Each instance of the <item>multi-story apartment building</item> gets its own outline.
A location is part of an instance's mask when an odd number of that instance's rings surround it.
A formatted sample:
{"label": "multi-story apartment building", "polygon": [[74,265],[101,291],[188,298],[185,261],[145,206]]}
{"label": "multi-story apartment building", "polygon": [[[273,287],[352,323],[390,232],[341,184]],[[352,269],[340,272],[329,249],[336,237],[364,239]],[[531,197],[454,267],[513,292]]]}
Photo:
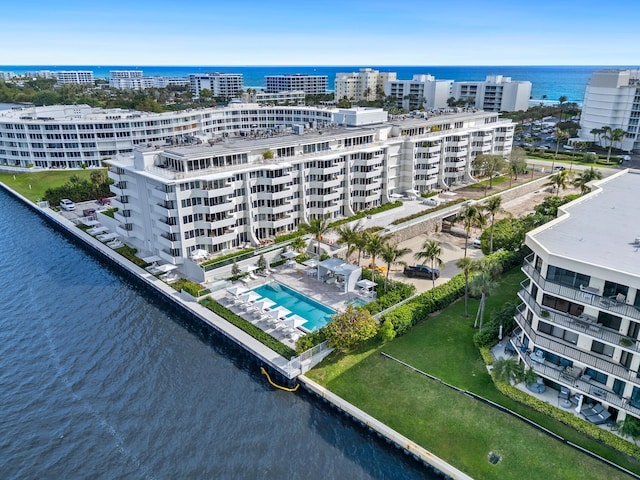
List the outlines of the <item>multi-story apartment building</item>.
{"label": "multi-story apartment building", "polygon": [[266,92],[271,93],[277,93],[285,91],[304,91],[306,95],[318,95],[327,93],[328,77],[324,75],[292,74],[286,74],[282,75],[269,75],[265,76]]}
{"label": "multi-story apartment building", "polygon": [[[194,248],[218,253],[246,243],[255,245],[296,229],[299,223],[317,217],[340,218],[386,203],[394,196],[410,190],[424,191],[471,179],[470,166],[473,156],[482,153],[509,154],[514,126],[510,120],[499,120],[496,113],[452,114],[429,118],[381,123],[377,109],[328,110],[334,121],[339,116],[347,116],[345,122],[333,122],[330,128],[310,129],[299,135],[228,137],[196,146],[135,149],[133,156],[119,156],[108,161],[115,195],[113,205],[119,209],[115,217],[119,222],[118,233],[125,237],[128,243],[142,251],[151,252],[179,266]],[[252,109],[265,119],[276,111],[244,105],[245,115]],[[348,129],[337,126],[344,123],[354,125]],[[276,113],[270,121],[281,122]],[[256,117],[247,122],[260,122]]]}
{"label": "multi-story apartment building", "polygon": [[473,81],[453,82],[451,92],[451,96],[458,100],[470,101],[471,106],[486,111],[499,112],[526,111],[529,107],[529,102],[532,84],[528,81],[512,81],[510,77],[505,77],[501,75],[488,75],[485,81]]}
{"label": "multi-story apartment building", "polygon": [[384,93],[384,86],[386,81],[396,81],[396,72],[381,72],[368,68],[361,68],[359,72],[343,73],[336,73],[334,88],[335,99],[338,100],[345,98],[356,102],[361,101],[373,101]]}
{"label": "multi-story apartment building", "polygon": [[93,85],[95,82],[93,71],[55,71],[53,73],[56,79],[58,85],[71,84],[88,84]]}
{"label": "multi-story apartment building", "polygon": [[212,92],[213,96],[223,97],[227,97],[231,98],[236,96],[239,91],[243,89],[243,74],[221,73],[194,74],[188,75],[193,98],[198,99],[202,90],[206,89]]}
{"label": "multi-story apartment building", "polygon": [[636,202],[637,193],[640,188],[640,171],[623,171],[595,184],[592,192],[562,207],[557,218],[527,234],[526,243],[534,252],[524,261],[523,269],[527,276],[519,293],[522,304],[517,308],[516,320],[519,328],[517,344],[519,357],[541,377],[550,388],[569,390],[579,410],[583,403],[601,403],[608,409],[612,420],[623,420],[627,414],[640,419],[640,269],[637,264],[640,253],[640,237],[630,227],[640,215],[640,208]]}
{"label": "multi-story apartment building", "polygon": [[0,71],[0,80],[5,81],[6,81],[10,80],[16,76],[13,72],[4,71]]}
{"label": "multi-story apartment building", "polygon": [[384,90],[385,96],[392,96],[396,98],[398,107],[408,110],[415,110],[423,108],[429,110],[443,108],[447,107],[447,101],[451,96],[451,92],[452,80],[437,80],[431,75],[413,75],[412,80],[390,80],[385,83]]}
{"label": "multi-story apartment building", "polygon": [[[83,166],[100,166],[102,160],[120,155],[130,155],[136,146],[160,147],[212,142],[231,136],[262,137],[280,135],[295,128],[297,132],[330,128],[378,125],[381,133],[390,129],[386,112],[380,109],[345,109],[316,107],[232,104],[223,108],[207,108],[175,112],[153,113],[113,109],[104,110],[83,105],[35,107],[0,111],[0,165],[48,168],[79,168]],[[510,121],[499,120],[498,114],[473,114],[446,115],[427,120],[417,118],[404,121],[393,128],[394,135],[402,137],[405,149],[420,160],[414,186],[406,187],[423,191],[460,182],[469,177],[471,159],[480,153],[509,155],[513,128]],[[413,171],[408,171],[405,183],[409,184]]]}
{"label": "multi-story apartment building", "polygon": [[170,85],[174,85],[187,86],[191,84],[188,78],[176,78],[157,76],[144,76],[142,70],[135,70],[131,71],[110,71],[109,87],[124,90],[142,90],[150,88],[165,88]]}
{"label": "multi-story apartment building", "polygon": [[586,87],[580,121],[579,140],[594,142],[604,147],[610,146],[608,140],[602,136],[592,133],[605,127],[618,128],[624,130],[627,134],[619,143],[614,146],[628,152],[635,150],[640,150],[639,124],[640,120],[640,70],[601,70],[593,73]]}
{"label": "multi-story apartment building", "polygon": [[248,89],[241,95],[241,100],[245,103],[272,104],[305,105],[305,92],[301,90],[297,91],[286,91],[274,93],[271,93],[264,91]]}

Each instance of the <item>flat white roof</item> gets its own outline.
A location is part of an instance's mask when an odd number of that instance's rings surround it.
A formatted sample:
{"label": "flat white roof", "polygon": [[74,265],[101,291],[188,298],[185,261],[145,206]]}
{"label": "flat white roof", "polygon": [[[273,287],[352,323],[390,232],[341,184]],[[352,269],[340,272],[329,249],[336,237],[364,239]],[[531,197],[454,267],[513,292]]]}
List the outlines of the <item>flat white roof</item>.
{"label": "flat white roof", "polygon": [[640,170],[627,170],[599,182],[591,193],[563,207],[567,213],[529,234],[530,238],[536,242],[553,255],[640,277],[640,249],[635,243],[636,238],[640,238]]}

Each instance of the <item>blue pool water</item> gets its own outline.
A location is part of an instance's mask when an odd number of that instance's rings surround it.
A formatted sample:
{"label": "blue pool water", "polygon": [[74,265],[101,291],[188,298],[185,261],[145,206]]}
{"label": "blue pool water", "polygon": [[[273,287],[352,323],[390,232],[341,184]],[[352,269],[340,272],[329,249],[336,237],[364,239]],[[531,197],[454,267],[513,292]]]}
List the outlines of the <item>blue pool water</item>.
{"label": "blue pool water", "polygon": [[277,282],[270,282],[269,284],[263,285],[254,289],[256,293],[273,301],[278,305],[284,307],[307,321],[303,326],[307,330],[314,331],[320,329],[331,320],[331,315],[336,314],[335,310],[328,307],[307,297],[301,293]]}
{"label": "blue pool water", "polygon": [[371,302],[360,298],[356,298],[351,302],[349,303],[355,307],[361,307],[366,305]]}

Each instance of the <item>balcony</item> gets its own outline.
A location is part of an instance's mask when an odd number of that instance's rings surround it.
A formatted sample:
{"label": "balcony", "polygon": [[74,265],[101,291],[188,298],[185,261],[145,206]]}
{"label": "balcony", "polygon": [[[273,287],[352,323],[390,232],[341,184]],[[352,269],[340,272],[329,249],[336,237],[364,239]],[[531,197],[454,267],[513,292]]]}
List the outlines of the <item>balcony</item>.
{"label": "balcony", "polygon": [[202,236],[196,237],[197,243],[205,245],[221,245],[233,241],[237,237],[237,233],[235,231],[231,231],[221,235],[211,236]]}
{"label": "balcony", "polygon": [[537,332],[533,330],[522,313],[518,311],[515,316],[517,323],[526,333],[535,346],[544,349],[571,360],[576,361],[600,371],[613,375],[633,384],[640,385],[640,378],[637,377],[637,372],[630,370],[619,364],[612,361],[608,357],[581,350],[567,343]]}
{"label": "balcony", "polygon": [[167,192],[163,189],[157,187],[152,189],[151,190],[151,195],[154,199],[162,201],[166,201],[170,200],[175,199],[175,194],[173,193],[169,193]]}
{"label": "balcony", "polygon": [[[588,321],[586,316],[579,317],[575,317],[565,313],[553,310],[548,307],[540,306],[526,289],[522,288],[517,294],[533,312],[544,321],[548,321],[577,333],[585,334],[589,336],[608,343],[614,346],[634,352],[640,352],[640,342],[636,340],[629,345],[622,345],[621,341],[630,339],[628,337],[605,327],[592,321]],[[541,314],[542,309],[549,313],[548,318],[543,318]]]}
{"label": "balcony", "polygon": [[382,174],[382,170],[381,168],[379,169],[375,169],[368,172],[354,172],[353,174],[353,178],[360,178],[364,179],[375,178],[380,178]]}
{"label": "balcony", "polygon": [[631,318],[636,320],[640,320],[640,311],[632,305],[618,302],[609,298],[600,296],[597,292],[586,289],[573,288],[561,285],[547,280],[536,270],[531,262],[532,256],[525,258],[522,269],[541,289],[547,292],[556,294],[571,300],[576,300],[580,303],[596,307],[596,308]]}
{"label": "balcony", "polygon": [[164,217],[173,217],[177,216],[177,209],[173,208],[169,208],[170,206],[171,205],[157,203],[153,207],[154,211]]}
{"label": "balcony", "polygon": [[223,197],[227,198],[234,193],[234,188],[231,184],[221,188],[215,188],[209,189],[203,188],[199,196],[203,198],[210,198]]}
{"label": "balcony", "polygon": [[215,205],[211,205],[207,206],[203,205],[197,205],[193,207],[194,213],[211,214],[222,213],[226,212],[231,213],[234,211],[234,202],[223,202]]}
{"label": "balcony", "polygon": [[627,399],[597,385],[579,379],[573,380],[569,379],[566,375],[563,375],[563,371],[557,367],[544,364],[534,361],[527,355],[520,354],[528,367],[534,370],[537,374],[555,381],[563,385],[569,386],[573,390],[588,396],[598,401],[603,401],[610,405],[614,406],[631,413],[636,416],[640,416],[640,409],[631,405]]}
{"label": "balcony", "polygon": [[255,197],[259,200],[275,200],[286,199],[290,198],[293,194],[291,187],[286,187],[282,190],[273,192],[258,192]]}
{"label": "balcony", "polygon": [[[180,248],[180,243],[179,239],[177,240],[171,240],[171,235],[166,233],[161,233],[157,238],[159,244],[163,247],[171,249]],[[172,237],[175,238],[177,237]]]}

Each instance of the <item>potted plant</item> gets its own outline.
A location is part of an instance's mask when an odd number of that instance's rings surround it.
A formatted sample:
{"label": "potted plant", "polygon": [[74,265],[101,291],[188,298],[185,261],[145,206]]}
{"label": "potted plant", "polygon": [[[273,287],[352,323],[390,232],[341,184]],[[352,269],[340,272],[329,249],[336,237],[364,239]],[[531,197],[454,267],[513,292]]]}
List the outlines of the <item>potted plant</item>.
{"label": "potted plant", "polygon": [[550,312],[547,310],[541,310],[540,313],[540,317],[544,318],[548,318],[550,316]]}
{"label": "potted plant", "polygon": [[626,347],[629,347],[633,345],[633,341],[632,339],[627,337],[624,337],[620,339],[619,344]]}

